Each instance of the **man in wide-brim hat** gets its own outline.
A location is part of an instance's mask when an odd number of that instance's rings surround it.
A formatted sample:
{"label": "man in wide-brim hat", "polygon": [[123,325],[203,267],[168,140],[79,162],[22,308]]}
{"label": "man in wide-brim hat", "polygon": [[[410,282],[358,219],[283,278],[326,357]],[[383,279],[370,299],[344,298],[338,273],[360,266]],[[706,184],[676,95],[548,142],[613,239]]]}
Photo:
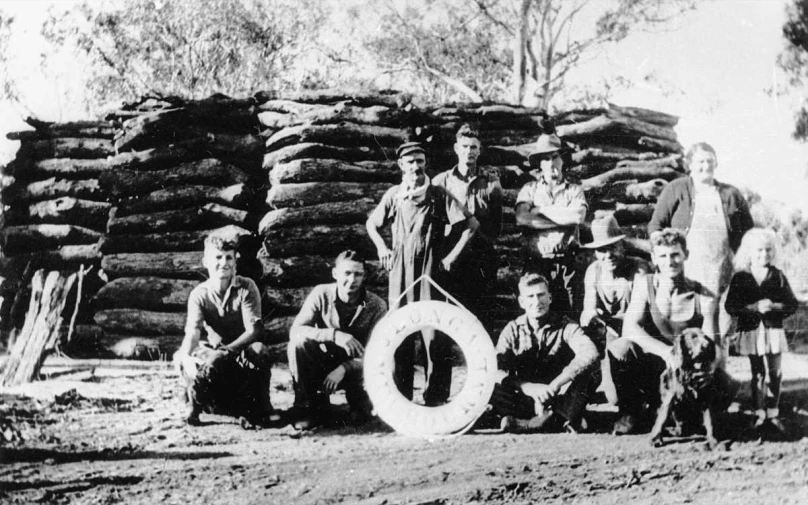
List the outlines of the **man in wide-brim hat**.
{"label": "man in wide-brim hat", "polygon": [[587,209],[587,204],[582,186],[566,181],[564,174],[564,165],[569,162],[568,154],[573,150],[553,132],[539,137],[529,158],[532,167],[541,169],[537,179],[526,184],[518,194],[515,211],[517,225],[522,229],[525,242],[525,269],[537,271],[551,281],[554,298],[554,310],[570,313],[572,306],[572,290],[577,280],[575,273],[575,254],[579,240],[579,226],[583,223]]}

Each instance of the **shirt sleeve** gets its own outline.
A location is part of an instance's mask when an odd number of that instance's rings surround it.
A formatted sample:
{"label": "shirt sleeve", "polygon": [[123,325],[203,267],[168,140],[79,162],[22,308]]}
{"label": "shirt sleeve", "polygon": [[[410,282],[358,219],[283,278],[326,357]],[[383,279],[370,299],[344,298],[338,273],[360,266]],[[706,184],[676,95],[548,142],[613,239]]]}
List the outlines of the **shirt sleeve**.
{"label": "shirt sleeve", "polygon": [[488,231],[492,239],[496,239],[502,231],[502,220],[503,192],[500,181],[497,177],[492,183],[489,195],[489,212],[491,225],[491,229]]}
{"label": "shirt sleeve", "polygon": [[379,203],[369,215],[369,221],[377,227],[383,227],[387,225],[392,221],[394,209],[394,202],[399,188],[398,186],[394,186],[387,190]]}
{"label": "shirt sleeve", "polygon": [[674,203],[676,196],[673,185],[670,182],[662,191],[657,200],[651,219],[648,224],[647,229],[649,233],[663,229],[670,226]]}
{"label": "shirt sleeve", "polygon": [[323,290],[318,287],[311,292],[306,299],[298,314],[295,318],[290,329],[290,341],[300,342],[308,340],[322,342],[333,342],[335,338],[335,328],[324,328],[323,319],[322,315],[325,309],[324,305],[326,301]]}
{"label": "shirt sleeve", "polygon": [[187,315],[185,329],[185,333],[186,337],[195,333],[200,337],[204,332],[204,317],[202,309],[202,293],[198,287],[191,292],[188,300],[187,309]]}
{"label": "shirt sleeve", "polygon": [[569,205],[570,208],[581,208],[588,209],[588,204],[586,200],[584,191],[582,186],[578,185],[572,185],[570,190]]}
{"label": "shirt sleeve", "polygon": [[597,362],[599,357],[597,349],[594,344],[579,325],[572,323],[568,323],[563,330],[563,335],[564,339],[574,354],[574,358],[562,371],[559,375],[559,378],[563,384],[572,380],[594,366]]}
{"label": "shirt sleeve", "polygon": [[245,278],[245,291],[241,306],[242,318],[245,330],[252,328],[261,321],[261,309],[260,294],[256,283],[251,279]]}
{"label": "shirt sleeve", "polygon": [[523,203],[528,203],[532,208],[534,199],[534,195],[536,184],[535,180],[527,183],[522,187],[517,196],[516,200],[516,204]]}
{"label": "shirt sleeve", "polygon": [[778,311],[781,317],[785,318],[795,313],[798,307],[798,302],[794,294],[786,277],[782,271],[778,271],[781,282],[781,293],[783,308]]}
{"label": "shirt sleeve", "polygon": [[496,345],[497,361],[499,370],[509,372],[512,370],[515,357],[514,348],[514,344],[516,337],[516,326],[512,320],[501,332]]}

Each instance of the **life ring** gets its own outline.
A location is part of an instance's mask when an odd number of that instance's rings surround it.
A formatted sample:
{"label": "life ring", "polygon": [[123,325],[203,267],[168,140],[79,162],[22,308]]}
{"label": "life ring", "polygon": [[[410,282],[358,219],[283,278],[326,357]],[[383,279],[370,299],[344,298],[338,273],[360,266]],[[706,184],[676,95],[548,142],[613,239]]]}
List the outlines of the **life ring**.
{"label": "life ring", "polygon": [[[424,437],[462,433],[484,412],[490,399],[496,379],[497,365],[495,349],[487,332],[478,319],[465,309],[445,302],[435,301],[421,301],[411,303],[389,313],[378,322],[366,346],[364,356],[364,382],[365,388],[378,416],[398,432],[409,435]],[[467,377],[463,389],[447,404],[436,407],[426,407],[411,402],[397,388],[394,381],[395,362],[394,354],[406,337],[425,328],[434,328],[446,334],[456,342],[464,354],[467,366]]]}

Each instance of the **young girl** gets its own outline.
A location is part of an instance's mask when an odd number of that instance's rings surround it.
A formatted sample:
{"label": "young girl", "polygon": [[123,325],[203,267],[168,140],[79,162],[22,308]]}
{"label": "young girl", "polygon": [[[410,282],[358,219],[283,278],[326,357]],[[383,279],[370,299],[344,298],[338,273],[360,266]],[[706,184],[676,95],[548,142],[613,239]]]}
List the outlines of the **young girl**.
{"label": "young girl", "polygon": [[781,355],[788,349],[782,321],[796,311],[797,301],[784,274],[772,264],[776,255],[776,235],[769,229],[753,228],[744,235],[734,261],[736,272],[731,280],[725,304],[726,311],[737,319],[738,341],[736,345],[740,354],[749,356],[752,374],[751,386],[753,406],[758,417],[755,426],[756,430],[768,423],[782,433],[784,428],[780,420],[778,407],[782,374],[781,365]]}

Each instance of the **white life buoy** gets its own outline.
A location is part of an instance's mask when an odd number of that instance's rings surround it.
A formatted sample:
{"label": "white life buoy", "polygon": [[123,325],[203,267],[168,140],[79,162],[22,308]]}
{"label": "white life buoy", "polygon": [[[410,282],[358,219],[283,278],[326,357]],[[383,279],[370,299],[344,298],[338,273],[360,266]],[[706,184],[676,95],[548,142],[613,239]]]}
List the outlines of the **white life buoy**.
{"label": "white life buoy", "polygon": [[[423,437],[460,433],[469,427],[485,410],[494,388],[497,369],[496,352],[488,334],[477,318],[463,308],[441,301],[420,301],[408,304],[390,313],[378,322],[367,344],[364,355],[364,384],[378,416],[398,432]],[[456,342],[464,354],[467,366],[467,379],[461,391],[447,404],[436,407],[421,406],[410,401],[399,391],[394,382],[395,363],[394,354],[406,337],[425,328],[434,328],[446,334]]]}

